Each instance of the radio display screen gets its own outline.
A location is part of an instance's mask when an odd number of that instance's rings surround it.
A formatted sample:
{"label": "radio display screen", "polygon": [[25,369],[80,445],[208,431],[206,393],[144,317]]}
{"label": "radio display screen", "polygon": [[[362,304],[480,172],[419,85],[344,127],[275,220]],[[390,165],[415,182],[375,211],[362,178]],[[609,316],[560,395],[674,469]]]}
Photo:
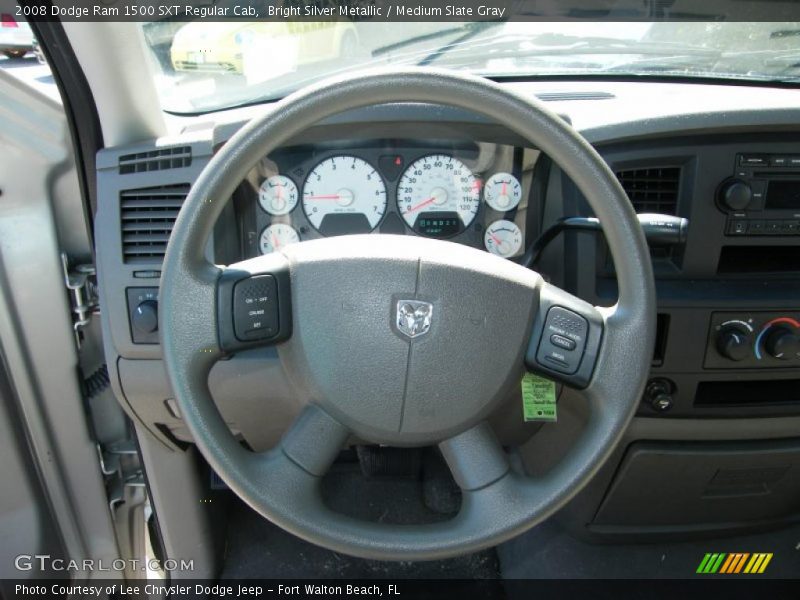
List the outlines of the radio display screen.
{"label": "radio display screen", "polygon": [[766,209],[800,210],[800,180],[771,180],[768,185],[766,199]]}

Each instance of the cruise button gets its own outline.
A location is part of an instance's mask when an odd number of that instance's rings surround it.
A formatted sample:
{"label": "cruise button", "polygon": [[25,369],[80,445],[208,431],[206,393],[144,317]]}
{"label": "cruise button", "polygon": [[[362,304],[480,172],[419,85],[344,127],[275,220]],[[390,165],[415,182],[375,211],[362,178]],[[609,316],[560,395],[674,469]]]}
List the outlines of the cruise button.
{"label": "cruise button", "polygon": [[572,351],[576,346],[576,342],[566,337],[555,334],[553,334],[550,339],[551,343],[555,346],[561,348],[565,350]]}

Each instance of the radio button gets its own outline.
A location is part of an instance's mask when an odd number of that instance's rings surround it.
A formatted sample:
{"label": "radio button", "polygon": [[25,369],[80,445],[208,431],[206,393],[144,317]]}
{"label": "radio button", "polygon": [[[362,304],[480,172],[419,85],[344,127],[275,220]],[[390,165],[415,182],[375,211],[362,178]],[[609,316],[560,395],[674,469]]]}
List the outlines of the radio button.
{"label": "radio button", "polygon": [[748,221],[744,220],[730,220],[728,227],[728,233],[732,235],[742,235],[748,233]]}
{"label": "radio button", "polygon": [[800,156],[790,156],[792,157],[788,157],[789,165],[789,166],[796,167],[800,166]]}
{"label": "radio button", "polygon": [[749,235],[765,235],[765,228],[763,220],[751,220],[749,222],[748,231]]}
{"label": "radio button", "polygon": [[782,227],[783,221],[775,220],[765,221],[765,229],[767,234],[774,235],[780,235],[782,232]]}
{"label": "radio button", "polygon": [[768,163],[767,157],[760,155],[740,155],[740,164],[744,166],[766,166]]}
{"label": "radio button", "polygon": [[722,186],[720,197],[720,202],[725,208],[736,211],[741,211],[748,207],[753,198],[753,192],[750,186],[746,183],[740,180],[730,180]]}
{"label": "radio button", "polygon": [[770,165],[777,167],[784,167],[789,166],[789,157],[785,156],[772,156],[770,159]]}

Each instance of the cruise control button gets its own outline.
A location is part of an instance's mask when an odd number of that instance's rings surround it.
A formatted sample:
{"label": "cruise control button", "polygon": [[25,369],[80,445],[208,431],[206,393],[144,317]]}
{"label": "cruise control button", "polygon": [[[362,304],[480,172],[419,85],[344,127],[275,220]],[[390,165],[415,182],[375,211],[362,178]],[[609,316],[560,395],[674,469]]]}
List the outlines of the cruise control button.
{"label": "cruise control button", "polygon": [[242,341],[252,341],[272,338],[278,332],[278,310],[277,287],[276,281],[272,275],[258,275],[243,280],[236,283],[233,292],[234,331],[236,338]]}
{"label": "cruise control button", "polygon": [[557,334],[553,334],[550,339],[553,345],[558,347],[569,351],[573,350],[576,346],[576,342],[570,339]]}
{"label": "cruise control button", "polygon": [[588,323],[585,318],[574,312],[559,306],[550,307],[545,320],[543,336],[537,351],[537,361],[556,371],[567,374],[575,373],[578,369],[585,349],[588,330]]}

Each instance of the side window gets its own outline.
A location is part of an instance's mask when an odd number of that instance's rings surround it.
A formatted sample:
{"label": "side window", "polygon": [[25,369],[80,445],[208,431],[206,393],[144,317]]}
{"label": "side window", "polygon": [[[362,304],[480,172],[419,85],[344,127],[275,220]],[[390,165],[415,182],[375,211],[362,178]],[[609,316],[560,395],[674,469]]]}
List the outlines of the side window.
{"label": "side window", "polygon": [[16,16],[11,8],[3,8],[0,14],[0,68],[56,100],[62,102],[49,67],[30,26],[23,17]]}

